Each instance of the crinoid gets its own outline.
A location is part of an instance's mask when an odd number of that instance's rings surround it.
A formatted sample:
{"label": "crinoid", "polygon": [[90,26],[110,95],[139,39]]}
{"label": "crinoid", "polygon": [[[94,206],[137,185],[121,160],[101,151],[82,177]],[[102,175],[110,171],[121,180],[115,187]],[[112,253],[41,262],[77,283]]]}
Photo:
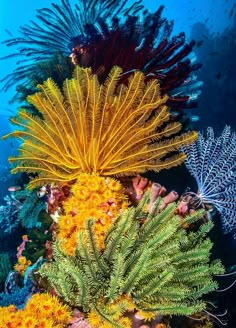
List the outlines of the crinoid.
{"label": "crinoid", "polygon": [[[31,82],[38,75],[38,83],[41,83],[41,75],[46,79],[50,76],[46,69],[47,65],[38,64],[54,58],[56,64],[50,63],[54,70],[58,69],[56,57],[59,54],[68,58],[71,53],[73,63],[85,67],[92,67],[93,73],[98,74],[99,82],[104,82],[112,67],[116,65],[122,67],[124,74],[121,81],[126,80],[136,70],[141,70],[147,78],[157,78],[160,82],[162,94],[169,93],[168,105],[175,109],[191,106],[196,102],[201,84],[193,73],[201,66],[196,62],[192,52],[194,42],[186,42],[184,32],[172,37],[173,22],[169,22],[166,18],[162,18],[163,5],[152,14],[143,8],[139,1],[134,2],[131,6],[127,8],[127,0],[121,2],[108,0],[107,1],[95,0],[91,1],[79,0],[77,5],[73,8],[67,0],[62,0],[60,4],[52,4],[52,8],[44,8],[38,11],[37,21],[19,28],[20,37],[4,41],[6,45],[18,47],[16,53],[9,56],[20,56],[17,69],[3,79],[5,89],[16,83],[26,87],[34,87]],[[65,67],[65,80],[69,68]],[[61,79],[55,81],[60,84]],[[65,60],[65,65],[70,66]]]}
{"label": "crinoid", "polygon": [[[118,15],[122,16],[131,15],[142,10],[143,7],[140,0],[134,2],[129,8],[125,8],[127,0],[120,1],[118,0],[93,0],[89,1],[85,0],[78,0],[78,3],[72,6],[69,0],[61,0],[60,3],[52,3],[50,7],[37,10],[36,20],[24,25],[19,28],[19,37],[8,39],[3,42],[10,47],[15,47],[15,52],[3,58],[14,57],[19,58],[15,71],[4,78],[4,90],[8,89],[10,86],[19,82],[25,86],[32,81],[31,76],[35,76],[36,69],[36,64],[50,60],[55,56],[62,55],[69,57],[72,49],[76,44],[77,40],[82,38],[87,40],[91,37],[87,33],[87,26],[95,25],[100,21],[105,21],[110,20]],[[43,67],[39,66],[37,69],[41,76]],[[46,69],[42,72],[46,75]],[[45,79],[51,76],[47,75]]]}
{"label": "crinoid", "polygon": [[77,250],[74,256],[68,257],[62,251],[60,242],[56,242],[53,246],[54,261],[44,264],[38,272],[46,279],[54,291],[72,307],[82,308],[87,315],[89,323],[95,328],[116,327],[127,328],[134,327],[124,314],[128,312],[139,311],[141,317],[149,321],[159,315],[191,315],[205,309],[207,305],[203,298],[204,294],[211,292],[217,288],[217,283],[213,278],[213,274],[222,274],[224,270],[220,262],[216,261],[210,263],[209,259],[213,242],[205,236],[213,226],[212,222],[202,224],[196,232],[187,232],[181,225],[198,222],[204,214],[203,210],[193,212],[182,220],[176,215],[176,204],[172,203],[163,210],[157,210],[162,200],[157,198],[152,212],[147,215],[146,208],[150,200],[148,192],[146,193],[137,207],[131,207],[118,216],[111,229],[107,232],[104,244],[105,248],[102,252],[98,246],[94,220],[90,218],[86,222],[86,228],[78,233],[77,242]]}
{"label": "crinoid", "polygon": [[235,132],[232,132],[230,126],[226,126],[219,137],[215,137],[213,129],[209,127],[207,130],[206,137],[200,133],[197,141],[188,147],[183,146],[182,149],[187,155],[186,161],[186,165],[190,172],[195,178],[198,188],[197,193],[189,193],[192,198],[192,202],[198,207],[201,205],[210,205],[216,208],[221,215],[223,226],[225,232],[234,232],[234,236],[236,237],[236,198],[235,194],[236,188],[236,136]]}
{"label": "crinoid", "polygon": [[20,171],[36,172],[38,177],[29,183],[31,187],[55,181],[73,181],[82,172],[99,174],[103,176],[113,176],[132,175],[150,170],[159,171],[180,164],[186,156],[182,153],[178,154],[176,152],[181,145],[193,142],[197,136],[197,132],[191,132],[176,136],[181,128],[181,124],[176,122],[169,122],[169,113],[166,104],[167,96],[161,96],[159,83],[154,79],[145,83],[145,75],[137,70],[130,78],[127,85],[119,83],[122,73],[122,69],[118,67],[113,68],[104,84],[100,84],[96,75],[92,75],[92,69],[77,67],[74,73],[74,78],[64,82],[63,90],[60,90],[51,78],[38,87],[40,91],[28,97],[28,101],[37,108],[43,118],[33,116],[24,109],[19,110],[18,115],[10,121],[21,128],[3,137],[5,139],[10,136],[19,138],[22,142],[19,151],[19,156],[9,158],[10,163],[15,163],[12,173]]}
{"label": "crinoid", "polygon": [[71,56],[74,63],[84,67],[91,66],[94,72],[98,74],[102,82],[106,77],[111,68],[115,65],[121,66],[124,72],[123,81],[136,69],[140,70],[145,74],[146,79],[153,78],[157,78],[160,83],[162,93],[168,93],[169,96],[168,105],[174,108],[179,108],[187,105],[197,98],[201,82],[197,81],[192,73],[199,68],[200,65],[196,63],[191,53],[194,45],[193,41],[189,43],[186,42],[184,32],[172,38],[173,23],[162,17],[164,6],[162,6],[153,13],[146,11],[142,12],[142,19],[137,15],[125,17],[125,20],[117,18],[110,23],[99,21],[97,25],[88,25],[86,39],[79,37],[74,40],[74,45]]}

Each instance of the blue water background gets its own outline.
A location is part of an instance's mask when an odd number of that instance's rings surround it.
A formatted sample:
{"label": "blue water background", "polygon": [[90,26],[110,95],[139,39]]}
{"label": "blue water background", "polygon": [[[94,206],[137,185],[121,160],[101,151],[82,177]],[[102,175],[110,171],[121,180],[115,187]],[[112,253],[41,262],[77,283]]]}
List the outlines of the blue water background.
{"label": "blue water background", "polygon": [[[232,26],[234,15],[229,17],[230,12],[235,2],[234,0],[184,0],[165,0],[161,1],[153,0],[143,0],[144,6],[151,11],[153,11],[163,4],[165,8],[163,15],[170,20],[174,20],[174,26],[173,35],[183,31],[185,32],[188,39],[191,39],[191,33],[192,27],[195,23],[200,22],[204,23],[209,30],[211,34],[221,33],[227,28]],[[11,38],[10,34],[15,37],[17,34],[18,27],[29,22],[31,19],[34,20],[37,9],[50,6],[52,1],[44,0],[39,0],[35,1],[29,0],[0,0],[0,41]],[[3,77],[14,69],[15,65],[15,59],[7,59],[9,60],[0,61],[0,77]],[[9,108],[8,101],[14,93],[14,87],[5,94],[0,93],[1,105],[0,103],[1,108]],[[9,54],[13,50],[0,43],[0,53],[1,57]],[[76,3],[76,0],[70,0],[71,4]],[[132,3],[133,1],[128,2]]]}

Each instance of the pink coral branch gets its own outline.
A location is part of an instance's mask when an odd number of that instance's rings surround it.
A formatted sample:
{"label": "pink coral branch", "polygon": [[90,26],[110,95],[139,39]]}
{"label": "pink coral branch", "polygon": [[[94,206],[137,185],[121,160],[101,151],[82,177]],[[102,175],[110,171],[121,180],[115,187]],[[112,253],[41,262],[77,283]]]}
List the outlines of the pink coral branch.
{"label": "pink coral branch", "polygon": [[136,195],[136,199],[139,200],[140,200],[145,190],[148,185],[149,182],[147,178],[144,178],[139,175],[138,175],[132,179],[132,183],[134,191]]}
{"label": "pink coral branch", "polygon": [[25,246],[27,242],[31,242],[31,240],[29,240],[27,235],[23,235],[22,238],[23,241],[22,242],[17,248],[17,252],[18,251],[16,255],[17,257],[18,258],[22,256],[22,252],[25,250]]}
{"label": "pink coral branch", "polygon": [[80,311],[77,309],[76,308],[73,312],[73,316],[69,323],[67,327],[70,328],[92,328],[88,323],[86,319],[85,318],[85,314]]}
{"label": "pink coral branch", "polygon": [[159,207],[160,210],[164,209],[167,205],[177,200],[179,196],[177,192],[173,190],[174,191],[172,191],[165,196],[162,200],[162,202]]}

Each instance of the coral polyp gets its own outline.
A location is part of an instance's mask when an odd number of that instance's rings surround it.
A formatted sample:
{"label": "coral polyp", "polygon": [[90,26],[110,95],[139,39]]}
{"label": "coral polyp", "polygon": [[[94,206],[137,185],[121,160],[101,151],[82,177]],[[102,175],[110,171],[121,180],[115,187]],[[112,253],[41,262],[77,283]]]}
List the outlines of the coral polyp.
{"label": "coral polyp", "polygon": [[19,138],[22,142],[18,156],[9,158],[10,162],[16,164],[11,173],[26,171],[36,173],[37,177],[29,183],[29,188],[56,181],[66,182],[75,180],[80,173],[94,173],[106,176],[134,175],[148,170],[159,171],[180,164],[185,158],[185,154],[175,154],[181,145],[193,142],[197,137],[197,132],[191,132],[175,136],[181,130],[181,124],[177,122],[170,122],[169,112],[166,103],[168,96],[160,94],[160,86],[156,80],[152,80],[146,83],[144,74],[138,70],[131,76],[127,85],[119,83],[122,75],[122,69],[114,66],[104,84],[100,84],[96,75],[93,75],[91,69],[77,67],[74,73],[74,78],[64,82],[63,90],[59,89],[52,79],[48,79],[43,85],[39,85],[39,92],[28,97],[28,101],[38,109],[43,118],[33,116],[24,109],[21,109],[16,117],[10,121],[21,128],[7,135],[3,139],[10,136]]}
{"label": "coral polyp", "polygon": [[57,239],[61,241],[60,246],[64,253],[68,255],[74,255],[77,247],[77,240],[78,232],[86,229],[86,221],[89,217],[94,219],[94,229],[100,249],[104,249],[104,244],[105,234],[114,222],[116,217],[124,211],[128,206],[128,202],[124,193],[124,189],[119,181],[109,178],[104,178],[99,176],[86,174],[81,174],[71,189],[72,195],[64,202],[63,206],[65,214],[60,217],[58,223],[58,229]]}
{"label": "coral polyp", "polygon": [[29,300],[24,308],[19,310],[16,309],[15,306],[11,305],[7,307],[0,307],[0,327],[6,327],[11,328],[22,327],[37,328],[35,327],[54,328],[63,328],[68,322],[71,317],[71,313],[68,306],[62,304],[57,297],[45,293],[41,294],[34,294]]}

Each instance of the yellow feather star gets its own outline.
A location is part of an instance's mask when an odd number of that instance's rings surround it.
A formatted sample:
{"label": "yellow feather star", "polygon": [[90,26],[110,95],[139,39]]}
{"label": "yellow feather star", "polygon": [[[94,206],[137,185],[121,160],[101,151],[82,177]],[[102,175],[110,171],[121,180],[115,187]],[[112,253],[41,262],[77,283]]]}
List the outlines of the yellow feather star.
{"label": "yellow feather star", "polygon": [[180,164],[185,158],[184,154],[170,155],[178,150],[181,145],[193,142],[197,137],[197,132],[190,132],[174,137],[168,138],[181,130],[181,124],[177,122],[168,123],[169,119],[169,112],[165,104],[167,100],[167,95],[161,96],[160,87],[157,80],[152,80],[146,83],[142,72],[136,71],[126,85],[120,83],[122,72],[121,67],[113,67],[104,84],[100,84],[96,75],[93,75],[90,68],[77,67],[73,78],[65,80],[63,90],[59,89],[51,78],[38,87],[40,91],[28,97],[28,101],[37,108],[44,118],[33,116],[24,109],[20,109],[16,117],[11,119],[11,122],[19,126],[19,129],[3,137],[5,139],[10,136],[19,138],[22,142],[19,151],[19,156],[9,158],[10,163],[15,162],[15,167],[11,172],[25,171],[38,173],[37,178],[30,182],[30,188],[50,182],[57,181],[67,182],[76,179],[81,172],[93,173],[105,176],[111,176],[132,175],[150,170],[158,171]]}

